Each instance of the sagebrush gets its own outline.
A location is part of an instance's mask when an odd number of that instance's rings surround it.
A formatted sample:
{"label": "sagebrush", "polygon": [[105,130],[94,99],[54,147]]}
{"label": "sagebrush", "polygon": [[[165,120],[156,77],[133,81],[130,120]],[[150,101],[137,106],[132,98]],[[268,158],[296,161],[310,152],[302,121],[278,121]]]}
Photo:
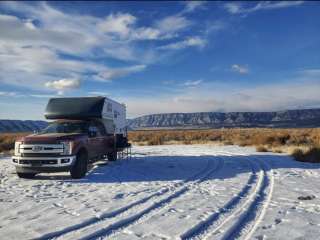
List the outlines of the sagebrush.
{"label": "sagebrush", "polygon": [[275,147],[287,145],[288,146],[316,146],[320,145],[320,129],[316,128],[304,129],[277,129],[255,128],[253,129],[221,129],[199,130],[161,130],[139,131],[133,131],[129,132],[129,138],[131,142],[139,144],[156,145],[167,144],[171,142],[184,143],[201,143],[220,142],[226,144],[234,144],[242,146],[260,146]]}
{"label": "sagebrush", "polygon": [[0,152],[4,152],[12,150],[14,147],[14,143],[17,138],[27,135],[29,133],[8,133],[4,134],[0,134]]}

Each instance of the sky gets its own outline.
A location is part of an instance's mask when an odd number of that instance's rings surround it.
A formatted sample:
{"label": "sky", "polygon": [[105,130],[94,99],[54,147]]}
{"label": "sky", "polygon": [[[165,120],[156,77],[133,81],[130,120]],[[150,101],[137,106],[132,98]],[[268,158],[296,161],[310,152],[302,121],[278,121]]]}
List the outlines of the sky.
{"label": "sky", "polygon": [[126,104],[129,118],[155,113],[221,111],[219,112],[242,111],[270,111],[320,107],[320,2],[297,1],[230,2],[220,1],[213,2],[183,1],[171,2],[157,1],[142,2],[0,2],[0,119],[44,119],[43,114],[48,99],[52,97],[105,96]]}

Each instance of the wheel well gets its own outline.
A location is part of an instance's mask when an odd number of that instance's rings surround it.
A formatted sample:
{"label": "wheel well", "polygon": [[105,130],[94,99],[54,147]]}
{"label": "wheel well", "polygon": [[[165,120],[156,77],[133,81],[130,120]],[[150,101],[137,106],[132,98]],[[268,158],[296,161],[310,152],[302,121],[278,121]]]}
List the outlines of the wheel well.
{"label": "wheel well", "polygon": [[83,147],[79,149],[77,153],[77,155],[84,154],[87,156],[88,156],[88,154],[87,150]]}

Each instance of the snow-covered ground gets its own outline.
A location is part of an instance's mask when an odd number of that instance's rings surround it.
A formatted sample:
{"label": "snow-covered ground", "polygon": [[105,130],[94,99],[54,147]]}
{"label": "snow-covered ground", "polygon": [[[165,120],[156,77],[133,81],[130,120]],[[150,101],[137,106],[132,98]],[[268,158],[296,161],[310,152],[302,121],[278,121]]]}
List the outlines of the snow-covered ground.
{"label": "snow-covered ground", "polygon": [[[17,177],[8,157],[0,158],[0,239],[100,239],[204,239],[320,239],[320,164],[297,163],[284,154],[258,153],[253,149],[234,146],[186,145],[171,145],[169,146],[150,146],[133,148],[134,157],[130,160],[123,160],[94,167],[84,180],[72,180],[67,173],[38,175],[34,180],[24,180]],[[298,198],[310,196],[311,200],[302,200]]]}

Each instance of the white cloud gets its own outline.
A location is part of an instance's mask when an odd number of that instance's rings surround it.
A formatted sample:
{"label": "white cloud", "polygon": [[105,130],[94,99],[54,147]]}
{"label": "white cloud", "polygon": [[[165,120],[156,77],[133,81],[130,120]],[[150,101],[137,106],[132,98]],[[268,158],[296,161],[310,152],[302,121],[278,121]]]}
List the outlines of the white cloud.
{"label": "white cloud", "polygon": [[43,90],[44,83],[58,80],[61,78],[66,78],[75,77],[80,78],[88,73],[98,73],[107,69],[105,66],[89,61],[72,60],[62,59],[59,56],[56,52],[48,48],[40,47],[20,47],[10,43],[0,45],[0,69],[1,73],[0,78],[0,82],[21,87],[26,87],[30,89]]}
{"label": "white cloud", "polygon": [[252,86],[240,87],[235,84],[231,86],[227,83],[213,83],[209,81],[203,84],[198,88],[185,88],[182,92],[169,95],[165,94],[151,97],[145,97],[142,99],[131,97],[120,99],[128,104],[128,116],[135,117],[148,114],[157,113],[188,112],[198,112],[221,111],[227,112],[240,111],[273,111],[293,109],[312,108],[320,107],[320,84],[319,80],[309,80],[296,83],[289,81],[285,83],[271,84],[267,84],[259,86]]}
{"label": "white cloud", "polygon": [[183,12],[187,12],[186,13],[195,11],[196,9],[200,9],[205,7],[203,6],[207,3],[204,1],[186,1],[185,3],[184,1],[185,7],[183,11]]}
{"label": "white cloud", "polygon": [[100,81],[109,81],[116,78],[119,78],[127,76],[133,73],[141,72],[141,71],[145,70],[146,66],[144,65],[135,65],[135,66],[120,68],[115,68],[111,69],[111,68],[99,73],[95,78],[95,80]]}
{"label": "white cloud", "polygon": [[249,73],[249,71],[248,67],[237,64],[233,64],[231,67],[231,70],[235,72],[237,72],[241,74],[245,74]]}
{"label": "white cloud", "polygon": [[[122,48],[117,42],[112,43],[108,40],[108,36],[101,35],[96,29],[95,25],[99,20],[93,17],[79,16],[71,17],[44,4],[33,8],[29,11],[30,17],[27,21],[14,16],[0,14],[0,26],[1,30],[0,41],[0,70],[1,72],[0,81],[7,84],[41,90],[46,82],[53,82],[60,78],[80,78],[88,73],[94,75],[109,70],[107,66],[101,64],[95,63],[91,56],[92,50],[96,47],[111,49],[110,52],[104,51],[105,55],[123,59],[137,60],[136,52],[125,43]],[[59,53],[66,53],[76,57],[89,57],[90,61],[76,60],[78,58],[66,59],[61,57]],[[66,23],[59,26],[55,24],[52,18],[59,16],[58,23],[61,19],[65,19]],[[31,17],[41,21],[41,28],[37,28],[32,22]],[[139,52],[141,59],[146,59],[151,56],[147,52],[145,57],[143,52]],[[105,39],[105,42],[98,42]],[[43,12],[48,12],[44,16]]]}
{"label": "white cloud", "polygon": [[225,4],[224,3],[224,8],[230,13],[232,14],[249,13],[261,10],[270,10],[275,9],[286,8],[300,5],[304,3],[304,1],[260,1],[262,2],[258,2],[255,6],[251,7],[244,7],[244,4],[241,2],[229,2]]}
{"label": "white cloud", "polygon": [[45,99],[57,97],[57,95],[51,94],[29,94],[31,95],[27,95],[27,97],[30,96],[28,97],[41,98],[45,98]]}
{"label": "white cloud", "polygon": [[205,30],[205,33],[208,34],[215,32],[217,32],[221,30],[226,29],[228,24],[224,21],[218,20],[214,21],[210,21],[208,24],[208,25]]}
{"label": "white cloud", "polygon": [[[56,26],[45,26],[41,28],[36,28],[33,24],[33,28],[31,27],[30,22],[25,22],[24,20],[14,16],[8,15],[0,15],[0,29],[1,27],[0,43],[10,43],[20,47],[28,46],[39,47],[46,47],[57,50],[72,54],[82,54],[87,53],[93,47],[97,45],[98,39],[94,40],[95,35],[91,35],[91,36],[87,33],[75,29],[71,29],[72,25],[67,28],[68,24],[60,29]],[[107,42],[106,37],[103,38]],[[46,22],[43,20],[43,25]],[[79,29],[79,26],[76,28]]]}
{"label": "white cloud", "polygon": [[197,47],[201,49],[202,48],[207,44],[206,40],[196,36],[197,37],[190,37],[182,41],[173,43],[159,47],[159,49],[171,49],[176,50],[183,49],[189,47]]}
{"label": "white cloud", "polygon": [[102,32],[107,33],[111,33],[115,34],[122,39],[131,41],[140,40],[157,40],[171,38],[176,36],[175,34],[185,29],[191,25],[191,21],[187,20],[185,17],[176,15],[166,17],[162,19],[158,20],[150,27],[137,27],[137,18],[131,14],[125,13],[118,13],[107,16],[105,20],[98,23],[98,27]]}
{"label": "white cloud", "polygon": [[192,81],[187,81],[182,85],[189,87],[194,87],[199,85],[204,81],[201,79]]}
{"label": "white cloud", "polygon": [[0,96],[10,97],[15,96],[18,94],[15,92],[1,91],[0,92]]}
{"label": "white cloud", "polygon": [[234,14],[239,13],[243,10],[240,3],[236,2],[229,2],[225,4],[224,3],[224,7],[229,13]]}
{"label": "white cloud", "polygon": [[[125,77],[145,70],[148,64],[163,60],[173,52],[190,47],[202,48],[206,46],[207,40],[200,36],[184,37],[185,32],[189,31],[194,26],[194,22],[181,14],[172,15],[143,24],[138,17],[128,13],[115,13],[102,17],[96,17],[74,12],[64,12],[51,6],[50,3],[45,2],[32,4],[13,2],[6,2],[1,5],[1,9],[6,9],[6,14],[0,14],[0,83],[26,89],[31,89],[37,91],[26,94],[10,92],[0,92],[0,96],[10,97],[10,96],[27,98],[32,97],[34,101],[39,101],[68,91],[75,90],[81,87],[80,83],[93,80],[107,82],[117,78]],[[111,68],[107,63],[109,58],[120,60],[125,67],[117,68]],[[186,11],[191,12],[201,8],[200,4],[195,3],[186,3]],[[157,45],[163,40],[170,41],[169,45],[157,49]],[[198,86],[201,82],[191,81],[184,86],[187,87]],[[146,40],[151,41],[156,44],[144,44]],[[90,95],[95,95],[99,92],[91,92]]]}
{"label": "white cloud", "polygon": [[92,91],[88,93],[90,96],[109,96],[110,94],[106,92],[94,91]]}
{"label": "white cloud", "polygon": [[[100,80],[104,80],[123,76],[143,70],[145,67],[138,66],[157,62],[168,56],[170,50],[181,49],[191,46],[201,47],[205,46],[206,41],[198,37],[191,37],[181,41],[180,32],[187,30],[193,23],[184,16],[180,15],[173,15],[155,20],[147,25],[141,25],[138,18],[128,13],[115,13],[102,17],[97,17],[74,13],[66,13],[53,7],[48,3],[44,2],[32,4],[12,2],[4,2],[0,7],[16,15],[0,14],[0,27],[1,31],[0,38],[0,82],[39,90],[45,90],[43,87],[46,82],[52,82],[64,78],[90,79],[90,75]],[[127,62],[129,61],[132,66],[113,70],[107,65],[95,62],[96,58],[111,58]],[[140,40],[158,41],[171,39],[172,44],[163,48],[169,51],[162,51],[153,45],[137,44]],[[193,7],[188,7],[189,10],[197,8],[195,2]],[[62,57],[69,54],[70,58]],[[106,75],[102,77],[98,75]]]}
{"label": "white cloud", "polygon": [[174,16],[169,16],[162,19],[157,22],[156,22],[155,26],[158,30],[164,34],[172,34],[180,31],[185,29],[191,25],[193,23],[183,16],[173,15]]}
{"label": "white cloud", "polygon": [[62,79],[58,80],[49,82],[46,82],[45,85],[47,88],[51,88],[57,90],[58,90],[58,94],[61,95],[63,94],[65,90],[76,89],[80,87],[80,80],[78,79]]}
{"label": "white cloud", "polygon": [[298,72],[300,74],[303,76],[308,77],[320,77],[320,69],[315,68],[313,69],[305,69]]}
{"label": "white cloud", "polygon": [[119,13],[117,14],[111,14],[107,16],[105,20],[99,23],[98,22],[98,26],[103,32],[110,33],[114,33],[119,34],[120,37],[128,37],[128,36],[131,31],[131,27],[136,21],[136,17],[130,14]]}

